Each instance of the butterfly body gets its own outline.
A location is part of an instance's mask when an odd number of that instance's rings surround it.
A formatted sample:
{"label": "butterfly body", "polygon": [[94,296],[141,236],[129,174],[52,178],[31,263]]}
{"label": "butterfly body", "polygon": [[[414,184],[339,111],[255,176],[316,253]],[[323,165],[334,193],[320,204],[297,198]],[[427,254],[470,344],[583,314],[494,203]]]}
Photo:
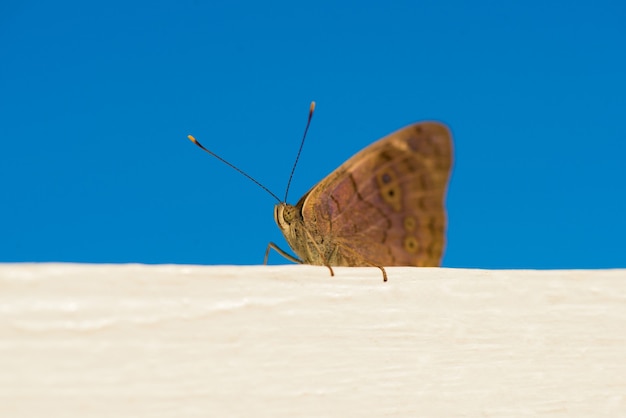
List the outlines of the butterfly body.
{"label": "butterfly body", "polygon": [[372,144],[353,156],[304,195],[296,205],[281,203],[275,206],[274,217],[285,238],[302,263],[329,266],[410,266],[440,266],[445,243],[446,216],[444,202],[452,161],[452,140],[447,128],[438,122],[422,122],[405,127]]}

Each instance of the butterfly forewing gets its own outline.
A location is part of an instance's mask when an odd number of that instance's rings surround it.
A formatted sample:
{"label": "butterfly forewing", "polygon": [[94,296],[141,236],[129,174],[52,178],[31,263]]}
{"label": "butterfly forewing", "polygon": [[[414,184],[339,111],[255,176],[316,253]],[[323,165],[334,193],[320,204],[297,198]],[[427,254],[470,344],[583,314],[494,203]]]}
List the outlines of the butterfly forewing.
{"label": "butterfly forewing", "polygon": [[302,226],[306,232],[307,244],[320,259],[314,260],[308,259],[307,254],[299,254],[306,262],[317,264],[355,266],[379,265],[436,266],[440,265],[445,242],[446,217],[444,201],[452,160],[452,146],[449,131],[444,125],[433,122],[423,122],[406,127],[378,141],[356,154],[313,188],[301,200],[297,206],[301,208]]}

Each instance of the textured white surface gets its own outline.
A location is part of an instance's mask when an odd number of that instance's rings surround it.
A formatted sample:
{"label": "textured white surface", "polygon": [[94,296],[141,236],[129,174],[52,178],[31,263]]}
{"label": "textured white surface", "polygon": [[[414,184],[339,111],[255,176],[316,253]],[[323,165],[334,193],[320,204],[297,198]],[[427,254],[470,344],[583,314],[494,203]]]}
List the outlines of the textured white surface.
{"label": "textured white surface", "polygon": [[388,268],[389,282],[384,284],[377,268],[336,268],[336,277],[330,278],[326,268],[308,266],[242,267],[46,264],[0,264],[0,417],[158,417],[213,416],[268,417],[356,416],[533,417],[626,417],[626,271],[498,271],[447,269]]}

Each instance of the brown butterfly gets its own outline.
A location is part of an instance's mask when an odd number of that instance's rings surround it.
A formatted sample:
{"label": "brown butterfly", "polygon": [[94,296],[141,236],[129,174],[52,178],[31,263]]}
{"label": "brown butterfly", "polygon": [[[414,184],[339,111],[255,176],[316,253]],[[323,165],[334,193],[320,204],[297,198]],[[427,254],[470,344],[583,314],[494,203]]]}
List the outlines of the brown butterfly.
{"label": "brown butterfly", "polygon": [[[450,132],[443,124],[435,122],[420,122],[401,129],[377,141],[356,154],[307,192],[295,206],[286,203],[261,185],[280,202],[274,207],[274,219],[292,249],[300,258],[293,257],[271,241],[265,253],[265,265],[271,248],[290,260],[298,263],[328,266],[333,276],[332,266],[374,266],[380,268],[385,282],[388,277],[383,266],[440,266],[445,244],[446,216],[444,201],[452,163],[452,142]],[[202,146],[194,137],[188,136],[194,143],[229,165],[233,166]],[[308,129],[314,108],[312,102],[307,125]],[[260,185],[257,181],[235,167],[240,172]]]}

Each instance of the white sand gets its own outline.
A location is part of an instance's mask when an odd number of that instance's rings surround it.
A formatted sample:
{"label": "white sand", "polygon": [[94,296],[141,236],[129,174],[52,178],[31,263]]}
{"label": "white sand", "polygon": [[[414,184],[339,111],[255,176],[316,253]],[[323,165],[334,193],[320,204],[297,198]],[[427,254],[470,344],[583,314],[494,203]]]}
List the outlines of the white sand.
{"label": "white sand", "polygon": [[336,268],[337,277],[331,278],[326,268],[308,266],[238,267],[48,264],[0,264],[0,417],[311,417],[326,416],[417,417],[626,417],[626,270],[574,271],[502,271],[443,269],[388,268],[389,282],[384,284],[378,268]]}

